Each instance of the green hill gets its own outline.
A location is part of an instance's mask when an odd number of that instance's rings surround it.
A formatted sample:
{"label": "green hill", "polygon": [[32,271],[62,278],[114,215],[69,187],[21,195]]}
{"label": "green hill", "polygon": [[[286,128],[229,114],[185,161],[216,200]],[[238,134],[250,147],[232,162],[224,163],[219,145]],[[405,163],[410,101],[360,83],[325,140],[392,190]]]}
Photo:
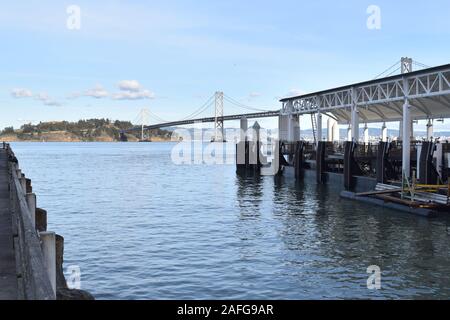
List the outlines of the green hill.
{"label": "green hill", "polygon": [[[28,124],[21,126],[18,130],[11,127],[7,127],[0,131],[0,141],[39,141],[72,142],[79,142],[83,141],[88,142],[100,141],[107,142],[120,141],[120,131],[133,127],[132,123],[128,121],[114,121],[107,119],[89,119],[76,122],[59,121],[61,122],[41,122],[38,124]],[[155,141],[170,141],[172,132],[159,129],[146,131],[146,138]],[[140,138],[140,130],[132,134],[127,134],[128,141],[138,141]]]}

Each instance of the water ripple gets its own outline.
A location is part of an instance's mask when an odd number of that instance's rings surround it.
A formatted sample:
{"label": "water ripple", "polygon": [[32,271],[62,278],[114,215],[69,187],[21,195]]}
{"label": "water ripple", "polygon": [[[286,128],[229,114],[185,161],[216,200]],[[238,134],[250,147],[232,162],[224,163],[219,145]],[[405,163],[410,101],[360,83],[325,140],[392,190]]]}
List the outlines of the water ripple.
{"label": "water ripple", "polygon": [[[429,220],[340,199],[337,191],[331,187],[317,186],[314,182],[302,183],[265,177],[260,179],[236,177],[234,166],[176,166],[169,161],[172,144],[106,143],[15,143],[14,147],[25,173],[33,179],[33,187],[38,196],[38,205],[49,211],[49,228],[65,236],[65,265],[80,265],[82,272],[82,287],[101,299],[322,299],[401,298],[449,298],[450,239],[448,219]],[[382,268],[382,291],[368,291],[366,268],[374,264]]]}

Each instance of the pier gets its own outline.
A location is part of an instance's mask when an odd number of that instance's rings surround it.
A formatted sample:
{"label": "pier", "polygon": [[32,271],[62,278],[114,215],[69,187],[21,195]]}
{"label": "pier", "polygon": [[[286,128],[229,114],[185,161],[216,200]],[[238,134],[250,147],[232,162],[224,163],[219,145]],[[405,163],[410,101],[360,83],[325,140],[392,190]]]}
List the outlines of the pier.
{"label": "pier", "polygon": [[0,297],[11,300],[21,299],[30,300],[56,300],[56,249],[55,232],[46,232],[46,216],[39,216],[43,211],[36,207],[36,196],[32,191],[31,180],[25,178],[19,167],[18,162],[9,144],[3,143],[0,152],[0,199],[1,207],[0,226],[1,265],[2,263],[1,276]]}
{"label": "pier", "polygon": [[26,178],[19,166],[19,162],[9,144],[3,142],[0,148],[0,300],[44,300],[67,299],[93,299],[92,295],[80,290],[71,290],[67,286],[62,267],[63,258],[64,238],[47,229],[47,212],[37,207],[36,196],[33,192],[31,180]]}
{"label": "pier", "polygon": [[[341,198],[369,203],[396,210],[426,216],[450,213],[450,142],[433,137],[433,121],[443,120],[450,117],[450,64],[416,71],[412,70],[412,59],[402,57],[401,64],[402,74],[283,99],[279,117],[279,143],[275,148],[275,159],[272,164],[274,174],[290,176],[298,180],[310,179],[320,184],[330,183],[341,187]],[[247,174],[262,173],[265,168],[260,161],[264,156],[258,146],[262,143],[244,135],[237,147],[237,172]],[[314,138],[313,142],[302,139],[300,121],[301,116],[310,117]],[[417,142],[414,136],[414,121],[427,120],[427,138]],[[382,123],[381,132],[378,143],[370,143],[368,129],[369,123]],[[386,125],[389,122],[398,122],[400,129],[398,140],[388,141]],[[348,137],[343,142],[340,138],[338,124],[347,126]],[[328,118],[327,127],[327,135],[323,138],[322,117]],[[363,135],[360,139],[360,122],[364,123]],[[240,129],[246,131],[248,125],[245,120]],[[246,147],[248,143],[255,144],[257,148]]]}
{"label": "pier", "polygon": [[[398,210],[427,216],[450,211],[450,142],[433,136],[433,123],[450,118],[450,64],[413,71],[414,65],[420,64],[409,58],[402,58],[398,63],[399,74],[297,96],[280,99],[281,109],[230,115],[224,115],[224,100],[245,109],[257,110],[241,104],[219,91],[188,119],[132,128],[120,132],[121,140],[126,141],[126,133],[138,130],[146,130],[199,123],[214,123],[215,133],[212,141],[224,141],[224,121],[241,120],[240,132],[248,132],[248,119],[278,117],[278,145],[272,152],[275,156],[270,163],[266,163],[267,158],[262,151],[267,146],[251,134],[241,134],[236,146],[236,156],[237,172],[241,174],[284,175],[302,179],[312,177],[319,183],[330,183],[342,186],[341,197],[366,202]],[[310,118],[314,141],[307,141],[302,136],[300,117]],[[415,140],[414,125],[418,120],[427,121],[427,137],[421,141]],[[380,124],[379,143],[369,142],[369,124]],[[397,140],[389,140],[386,123],[397,122],[400,128]],[[194,117],[214,105],[215,116],[200,118]],[[341,139],[339,126],[345,126],[348,135],[345,139]],[[327,127],[325,136],[322,127],[326,119]],[[363,123],[363,135],[359,134]]]}

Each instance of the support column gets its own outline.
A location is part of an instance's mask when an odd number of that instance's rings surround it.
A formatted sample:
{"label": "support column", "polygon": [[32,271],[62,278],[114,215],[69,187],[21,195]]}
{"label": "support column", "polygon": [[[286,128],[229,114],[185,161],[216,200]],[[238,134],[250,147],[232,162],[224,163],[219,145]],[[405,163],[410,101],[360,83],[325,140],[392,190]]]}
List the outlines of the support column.
{"label": "support column", "polygon": [[422,152],[423,144],[421,144],[416,147],[417,151],[417,156],[416,160],[417,162],[416,175],[417,181],[422,182],[421,179],[421,167],[423,167],[423,165],[421,162]]}
{"label": "support column", "polygon": [[335,142],[340,140],[339,126],[337,121],[334,119],[329,117],[327,121],[327,141],[330,142]]}
{"label": "support column", "polygon": [[434,153],[434,157],[436,160],[436,168],[439,176],[442,180],[443,174],[443,144],[441,143],[437,143],[436,146],[436,150]]}
{"label": "support column", "polygon": [[356,91],[353,87],[351,90],[351,101],[352,99],[351,116],[352,136],[352,141],[356,143],[360,142],[359,141],[359,117],[357,105],[357,93]]}
{"label": "support column", "polygon": [[261,163],[260,158],[260,149],[261,143],[260,128],[261,128],[258,122],[256,121],[252,127],[253,131],[253,138],[251,151],[250,156],[250,165],[253,165],[253,174],[256,175],[260,174]]}
{"label": "support column", "polygon": [[242,117],[240,120],[240,141],[242,142],[246,140],[246,136],[248,128],[248,121],[246,117]]}
{"label": "support column", "polygon": [[430,141],[432,140],[434,134],[433,129],[433,120],[429,119],[427,125],[427,140]]}
{"label": "support column", "polygon": [[339,142],[340,140],[340,130],[339,125],[337,121],[334,121],[333,128],[332,126],[333,136],[333,142]]}
{"label": "support column", "polygon": [[300,137],[299,136],[299,119],[298,115],[294,115],[290,114],[288,120],[288,139],[286,139],[290,142],[294,142],[299,141]]}
{"label": "support column", "polygon": [[403,140],[403,121],[400,121],[399,124],[399,137],[398,135],[399,140]]}
{"label": "support column", "polygon": [[301,140],[301,134],[300,119],[300,115],[296,115],[295,122],[296,125],[294,129],[294,136],[295,140],[294,141],[296,142]]}
{"label": "support column", "polygon": [[[410,107],[409,102],[407,97],[405,100],[403,107],[403,134],[404,140],[403,138],[402,153],[402,173],[403,177],[410,179],[411,177],[410,162],[411,142],[408,137],[411,137],[411,120]],[[408,93],[408,90],[404,91]]]}
{"label": "support column", "polygon": [[356,106],[353,106],[351,115],[352,117],[352,141],[358,143],[359,141],[359,116],[358,111]]}
{"label": "support column", "polygon": [[328,118],[327,121],[327,140],[328,142],[332,142],[333,140],[333,128],[334,120],[332,118]]}
{"label": "support column", "polygon": [[366,122],[364,129],[364,144],[367,145],[369,144],[369,129],[367,124]]}
{"label": "support column", "polygon": [[283,142],[284,141],[288,141],[289,131],[289,116],[285,115],[280,115],[279,118],[279,126],[278,124],[279,132],[279,141]]}
{"label": "support column", "polygon": [[248,121],[246,117],[242,117],[240,120],[240,124],[239,141],[236,146],[236,168],[238,173],[244,173],[246,170],[248,163],[248,144],[247,140],[248,126]]}
{"label": "support column", "polygon": [[320,111],[317,114],[317,142],[321,142],[322,140],[322,115]]}
{"label": "support column", "polygon": [[381,130],[382,130],[381,138],[382,142],[387,142],[388,138],[388,133],[386,125],[386,123],[384,122]]}
{"label": "support column", "polygon": [[287,116],[287,139],[285,139],[289,142],[292,142],[293,138],[293,131],[292,120],[292,116],[291,114]]}

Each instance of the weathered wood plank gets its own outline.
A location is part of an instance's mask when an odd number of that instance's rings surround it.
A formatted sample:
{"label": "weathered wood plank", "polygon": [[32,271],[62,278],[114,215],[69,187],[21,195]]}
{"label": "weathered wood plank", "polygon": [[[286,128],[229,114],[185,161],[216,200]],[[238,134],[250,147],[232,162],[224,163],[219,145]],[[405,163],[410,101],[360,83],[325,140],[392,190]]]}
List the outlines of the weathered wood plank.
{"label": "weathered wood plank", "polygon": [[18,282],[17,277],[12,224],[12,217],[10,207],[9,186],[8,165],[6,152],[0,146],[0,300],[16,300],[18,297]]}

